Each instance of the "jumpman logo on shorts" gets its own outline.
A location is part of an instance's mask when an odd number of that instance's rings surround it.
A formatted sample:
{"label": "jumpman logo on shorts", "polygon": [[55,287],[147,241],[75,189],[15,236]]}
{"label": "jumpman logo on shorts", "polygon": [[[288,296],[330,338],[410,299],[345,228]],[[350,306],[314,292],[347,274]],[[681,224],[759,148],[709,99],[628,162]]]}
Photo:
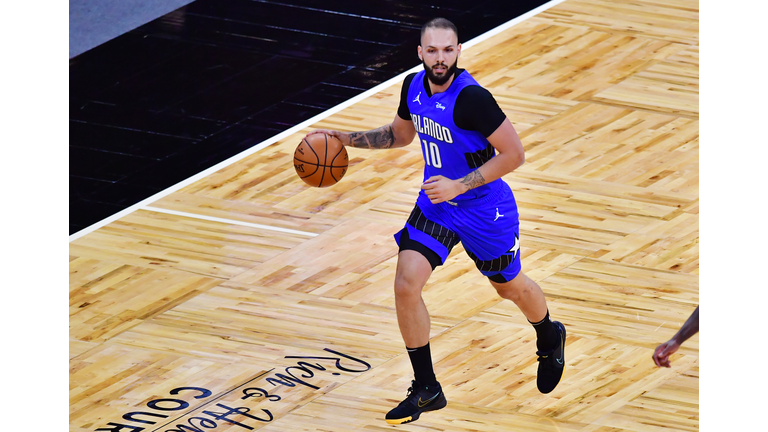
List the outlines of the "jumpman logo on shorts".
{"label": "jumpman logo on shorts", "polygon": [[419,99],[421,94],[421,92],[419,92],[419,93],[416,97],[412,102],[418,102],[421,106],[421,103]]}
{"label": "jumpman logo on shorts", "polygon": [[504,216],[503,214],[499,214],[498,208],[496,208],[496,216],[494,220],[495,221],[499,218]]}

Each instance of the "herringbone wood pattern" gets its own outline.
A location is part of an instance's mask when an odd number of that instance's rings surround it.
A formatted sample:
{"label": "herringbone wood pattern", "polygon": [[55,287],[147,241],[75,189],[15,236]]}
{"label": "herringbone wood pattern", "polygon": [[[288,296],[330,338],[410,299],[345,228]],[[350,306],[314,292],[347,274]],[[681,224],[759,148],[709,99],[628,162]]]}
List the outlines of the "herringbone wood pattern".
{"label": "herringbone wood pattern", "polygon": [[[515,305],[499,298],[459,247],[430,279],[423,296],[432,316],[432,348],[436,371],[449,399],[449,406],[400,429],[454,431],[692,431],[698,429],[698,336],[686,342],[668,369],[655,368],[651,359],[653,348],[673,334],[698,304],[698,2],[687,0],[569,0],[464,51],[459,62],[491,91],[519,132],[526,149],[527,164],[504,178],[513,187],[520,209],[523,270],[545,290],[552,316],[568,326],[567,371],[558,389],[546,396],[535,388],[534,332]],[[423,163],[418,145],[378,152],[350,149],[350,170],[340,184],[324,189],[308,188],[291,167],[293,151],[306,129],[152,204],[156,207],[302,231],[318,236],[303,236],[141,210],[70,243],[70,416],[71,430],[122,430],[331,431],[392,430],[382,418],[404,395],[412,373],[397,326],[392,288],[397,250],[392,236],[406,220],[418,191]],[[312,126],[350,131],[370,129],[392,121],[398,101],[399,83]],[[285,356],[330,356],[325,347],[366,361],[372,368],[363,373],[340,370],[327,360],[315,361],[325,368],[293,373],[309,385],[265,381],[298,362]],[[281,398],[243,397],[248,386],[262,388]],[[251,409],[222,419],[214,416],[227,410],[216,404]],[[192,390],[169,394],[180,386],[210,389],[211,397]],[[190,407],[181,409],[178,402],[152,402],[163,398],[184,400]]]}

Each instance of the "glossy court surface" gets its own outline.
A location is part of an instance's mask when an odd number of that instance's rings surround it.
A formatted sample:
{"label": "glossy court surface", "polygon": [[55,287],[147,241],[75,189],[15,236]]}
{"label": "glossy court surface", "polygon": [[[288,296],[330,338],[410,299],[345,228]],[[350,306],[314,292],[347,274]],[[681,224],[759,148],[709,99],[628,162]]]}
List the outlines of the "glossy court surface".
{"label": "glossy court surface", "polygon": [[391,0],[371,2],[297,0],[198,0],[107,42],[70,60],[69,112],[70,164],[70,234],[73,234],[202,171],[383,82],[419,63],[413,47],[418,41],[420,26],[438,13],[460,26],[462,41],[469,40],[543,4],[546,0],[450,0]]}
{"label": "glossy court surface", "polygon": [[392,289],[397,250],[392,236],[407,219],[420,185],[423,162],[418,144],[383,152],[349,149],[350,169],[340,184],[322,190],[306,187],[290,165],[296,144],[311,128],[366,130],[390,122],[395,114],[401,83],[395,84],[209,176],[70,243],[70,431],[121,430],[286,431],[579,431],[583,432],[696,431],[699,425],[698,335],[687,341],[671,360],[672,368],[657,368],[650,359],[654,348],[675,333],[699,302],[698,131],[698,2],[567,0],[464,50],[458,62],[491,91],[518,131],[526,148],[526,164],[504,178],[514,191],[520,209],[522,269],[544,289],[552,315],[568,327],[567,369],[560,385],[547,396],[536,391],[535,331],[510,301],[502,301],[458,245],[444,266],[435,270],[423,293],[432,318],[431,343],[436,372],[448,399],[448,406],[407,425],[388,426],[383,416],[404,397],[412,372],[397,326]]}

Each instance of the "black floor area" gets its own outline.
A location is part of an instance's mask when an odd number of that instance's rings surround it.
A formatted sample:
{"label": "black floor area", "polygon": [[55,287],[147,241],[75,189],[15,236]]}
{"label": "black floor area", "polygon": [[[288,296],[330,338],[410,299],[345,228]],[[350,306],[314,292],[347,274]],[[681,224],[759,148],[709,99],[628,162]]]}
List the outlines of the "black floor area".
{"label": "black floor area", "polygon": [[418,64],[416,53],[421,25],[436,16],[446,17],[457,25],[461,42],[465,42],[542,4],[544,0],[394,0],[374,1],[308,0],[199,0],[82,54],[70,60],[70,196],[69,221],[70,235],[247,149]]}

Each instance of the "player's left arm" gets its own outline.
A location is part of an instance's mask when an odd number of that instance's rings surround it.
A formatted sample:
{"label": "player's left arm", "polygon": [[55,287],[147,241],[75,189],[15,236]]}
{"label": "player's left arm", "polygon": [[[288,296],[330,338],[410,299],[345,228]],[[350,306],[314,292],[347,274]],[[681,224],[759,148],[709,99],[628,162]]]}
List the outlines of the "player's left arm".
{"label": "player's left arm", "polygon": [[498,153],[490,160],[458,181],[462,187],[459,193],[463,193],[469,190],[496,180],[520,167],[525,161],[524,149],[522,143],[513,126],[509,120],[505,118],[501,125],[487,138],[490,144],[495,148]]}
{"label": "player's left arm", "polygon": [[[503,113],[492,96],[487,90],[478,87],[471,89],[464,100],[461,109],[461,114],[457,114],[460,120],[467,123],[462,128],[481,132],[495,149],[497,154],[478,168],[460,179],[452,180],[442,176],[432,176],[422,186],[432,203],[444,202],[470,190],[498,179],[516,169],[524,163],[525,158],[523,145],[511,122]],[[459,103],[457,99],[457,111]]]}
{"label": "player's left arm", "polygon": [[487,138],[489,142],[498,152],[495,156],[475,170],[460,179],[452,180],[442,176],[433,176],[426,180],[422,186],[431,202],[435,204],[449,200],[469,190],[496,180],[520,167],[525,161],[524,149],[521,141],[510,121],[506,117],[499,127]]}

